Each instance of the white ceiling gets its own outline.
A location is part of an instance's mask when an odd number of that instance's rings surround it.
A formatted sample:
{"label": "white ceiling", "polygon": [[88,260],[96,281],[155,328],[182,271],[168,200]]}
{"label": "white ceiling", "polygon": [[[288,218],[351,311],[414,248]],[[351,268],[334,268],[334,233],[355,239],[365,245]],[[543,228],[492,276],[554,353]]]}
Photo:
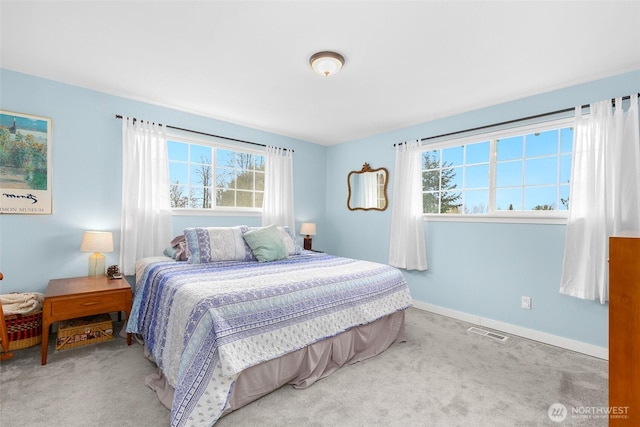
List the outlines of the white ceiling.
{"label": "white ceiling", "polygon": [[[519,98],[633,70],[640,70],[640,1],[276,1],[0,1],[1,67],[273,132],[325,145],[332,145]],[[347,58],[342,72],[326,78],[312,72],[307,59],[319,50],[336,50]]]}

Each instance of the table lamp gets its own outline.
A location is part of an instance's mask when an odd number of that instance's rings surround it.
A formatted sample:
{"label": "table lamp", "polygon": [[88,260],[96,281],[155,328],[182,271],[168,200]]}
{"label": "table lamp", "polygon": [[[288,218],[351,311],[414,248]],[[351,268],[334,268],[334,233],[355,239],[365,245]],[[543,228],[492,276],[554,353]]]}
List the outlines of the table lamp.
{"label": "table lamp", "polygon": [[93,277],[103,276],[105,273],[105,258],[102,252],[113,252],[113,240],[111,232],[91,231],[85,231],[83,237],[80,250],[83,252],[94,252],[89,258],[88,271],[88,276]]}
{"label": "table lamp", "polygon": [[302,223],[300,230],[300,234],[307,235],[304,239],[304,250],[312,250],[312,242],[311,235],[316,235],[316,223]]}

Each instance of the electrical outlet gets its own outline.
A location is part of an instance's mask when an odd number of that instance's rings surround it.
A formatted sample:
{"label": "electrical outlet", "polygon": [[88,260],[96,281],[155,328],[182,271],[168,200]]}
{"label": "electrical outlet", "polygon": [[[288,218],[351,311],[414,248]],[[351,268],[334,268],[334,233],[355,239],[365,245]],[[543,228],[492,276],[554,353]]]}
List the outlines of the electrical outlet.
{"label": "electrical outlet", "polygon": [[527,296],[522,296],[521,301],[521,308],[524,309],[531,310],[531,297]]}

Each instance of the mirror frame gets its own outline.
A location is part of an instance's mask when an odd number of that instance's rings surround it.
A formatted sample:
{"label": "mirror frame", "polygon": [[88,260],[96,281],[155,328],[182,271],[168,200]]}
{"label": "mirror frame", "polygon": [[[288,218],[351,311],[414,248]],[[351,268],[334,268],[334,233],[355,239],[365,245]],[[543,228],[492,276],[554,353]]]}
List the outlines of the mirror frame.
{"label": "mirror frame", "polygon": [[[347,179],[348,189],[347,208],[352,211],[357,210],[361,210],[370,211],[368,210],[382,211],[386,210],[388,206],[388,200],[387,189],[389,177],[389,173],[387,169],[383,167],[374,169],[371,168],[369,164],[365,162],[361,170],[359,171],[352,171],[348,174]],[[383,190],[384,202],[384,206],[381,208],[377,207],[373,208],[355,207],[351,207],[350,202],[352,191],[350,181],[351,176],[354,174],[361,174],[369,172],[377,172],[379,171],[384,172],[385,176],[385,180]]]}

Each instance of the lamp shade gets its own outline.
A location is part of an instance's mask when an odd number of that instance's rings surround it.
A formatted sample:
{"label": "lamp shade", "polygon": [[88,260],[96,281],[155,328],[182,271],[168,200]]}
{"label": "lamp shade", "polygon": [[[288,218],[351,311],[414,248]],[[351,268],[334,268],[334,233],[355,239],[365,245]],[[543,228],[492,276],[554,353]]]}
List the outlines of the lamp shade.
{"label": "lamp shade", "polygon": [[83,237],[81,244],[80,250],[83,252],[113,252],[113,238],[111,232],[93,231],[85,231]]}
{"label": "lamp shade", "polygon": [[300,230],[300,234],[307,235],[316,235],[316,224],[314,223],[302,223]]}

